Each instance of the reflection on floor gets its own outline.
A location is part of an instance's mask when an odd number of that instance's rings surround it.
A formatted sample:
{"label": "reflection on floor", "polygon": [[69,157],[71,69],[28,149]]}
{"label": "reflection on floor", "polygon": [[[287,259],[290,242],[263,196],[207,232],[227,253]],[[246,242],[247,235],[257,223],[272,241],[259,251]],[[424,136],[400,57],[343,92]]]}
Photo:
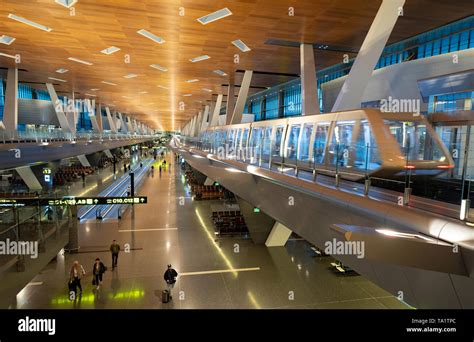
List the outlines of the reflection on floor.
{"label": "reflection on floor", "polygon": [[[341,276],[334,273],[330,267],[331,257],[316,257],[305,240],[289,241],[285,247],[267,248],[263,245],[256,245],[247,239],[228,237],[216,240],[212,223],[210,206],[217,201],[193,201],[181,171],[172,165],[170,170],[156,171],[145,180],[139,194],[148,196],[148,205],[137,205],[126,213],[121,220],[110,220],[103,222],[90,221],[81,224],[80,233],[81,253],[73,255],[60,255],[52,262],[26,287],[18,294],[16,308],[59,308],[63,309],[80,308],[134,309],[139,308],[332,308],[409,308],[396,298],[361,276]],[[68,272],[74,260],[80,260],[88,274],[82,279],[83,295],[73,302],[68,300],[67,285]],[[163,274],[169,262],[180,274],[173,293],[173,300],[167,304],[161,304],[161,292],[165,287]],[[100,257],[108,267],[100,291],[93,290],[91,272],[95,257]],[[112,239],[131,248],[128,253],[121,251],[118,262],[118,268],[111,270],[111,256],[108,250]],[[168,161],[175,159],[167,156]]]}

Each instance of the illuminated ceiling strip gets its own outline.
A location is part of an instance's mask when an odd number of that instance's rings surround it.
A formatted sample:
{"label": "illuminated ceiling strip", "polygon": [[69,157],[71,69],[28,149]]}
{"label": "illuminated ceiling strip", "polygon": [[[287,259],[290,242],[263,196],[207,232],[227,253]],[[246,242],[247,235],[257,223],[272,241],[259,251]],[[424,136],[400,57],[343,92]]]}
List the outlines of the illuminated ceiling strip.
{"label": "illuminated ceiling strip", "polygon": [[56,72],[62,74],[67,72],[70,70],[63,68],[59,68],[61,69],[57,69]]}
{"label": "illuminated ceiling strip", "polygon": [[3,36],[0,36],[0,43],[7,45],[9,45],[13,43],[16,39],[16,38],[5,35],[1,35]]}
{"label": "illuminated ceiling strip", "polygon": [[117,84],[110,82],[105,81],[101,81],[101,83],[108,84],[109,85],[116,86]]}
{"label": "illuminated ceiling strip", "polygon": [[222,19],[233,14],[232,13],[228,8],[224,8],[222,9],[214,12],[207,15],[201,17],[197,19],[197,21],[204,25],[208,24],[215,21]]}
{"label": "illuminated ceiling strip", "polygon": [[168,70],[167,68],[157,64],[151,64],[150,67],[154,68],[163,72],[167,72]]}
{"label": "illuminated ceiling strip", "polygon": [[159,37],[148,31],[144,29],[140,29],[142,30],[137,31],[137,33],[159,44],[163,44],[165,41],[163,38]]}
{"label": "illuminated ceiling strip", "polygon": [[214,70],[213,72],[221,76],[227,76],[227,72],[226,74],[224,71],[217,69],[219,70]]}
{"label": "illuminated ceiling strip", "polygon": [[87,65],[93,65],[93,63],[79,59],[78,59],[74,57],[70,57],[67,59],[78,63],[79,63]]}
{"label": "illuminated ceiling strip", "polygon": [[118,51],[120,51],[120,48],[113,46],[110,47],[105,49],[100,52],[107,55],[110,55]]}
{"label": "illuminated ceiling strip", "polygon": [[231,42],[232,44],[238,48],[243,52],[247,52],[252,50],[243,42],[243,41],[239,39],[240,40],[235,40]]}
{"label": "illuminated ceiling strip", "polygon": [[16,59],[16,56],[11,55],[3,53],[0,52],[0,56],[8,57],[9,58]]}
{"label": "illuminated ceiling strip", "polygon": [[78,0],[55,0],[55,2],[67,8],[69,8],[73,6],[75,4],[76,4]]}
{"label": "illuminated ceiling strip", "polygon": [[65,80],[52,77],[48,77],[48,79],[54,80],[62,82],[68,82]]}
{"label": "illuminated ceiling strip", "polygon": [[190,59],[189,61],[193,62],[193,63],[205,60],[212,58],[211,57],[207,55],[200,55],[202,56],[198,56]]}

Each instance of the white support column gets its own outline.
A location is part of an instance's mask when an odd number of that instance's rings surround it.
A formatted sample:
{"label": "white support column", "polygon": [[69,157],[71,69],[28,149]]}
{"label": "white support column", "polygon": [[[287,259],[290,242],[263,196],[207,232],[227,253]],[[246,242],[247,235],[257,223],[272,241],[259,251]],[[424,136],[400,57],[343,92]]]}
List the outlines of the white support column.
{"label": "white support column", "polygon": [[91,166],[87,158],[83,153],[82,155],[78,155],[77,157],[82,166],[86,167],[90,167]]}
{"label": "white support column", "polygon": [[93,100],[93,104],[94,102],[96,109],[96,119],[98,126],[99,132],[102,133],[103,131],[103,125],[102,114],[101,105],[100,103],[96,104],[95,105],[95,100]]}
{"label": "white support column", "polygon": [[266,247],[280,247],[285,245],[292,232],[291,230],[284,225],[276,221],[265,243]]}
{"label": "white support column", "polygon": [[352,67],[332,108],[332,112],[341,111],[360,108],[362,97],[377,62],[380,57],[399,16],[399,13],[406,0],[383,0],[383,1],[361,47]]}
{"label": "white support column", "polygon": [[[253,70],[246,70],[243,78],[236,103],[233,112],[231,120],[226,119],[227,124],[240,124],[242,121],[242,116],[249,90],[253,73]],[[228,100],[229,102],[229,95]]]}
{"label": "white support column", "polygon": [[202,111],[199,111],[198,115],[197,116],[196,122],[195,124],[194,133],[193,133],[195,137],[199,136],[201,124],[202,118]]}
{"label": "white support column", "polygon": [[21,166],[23,167],[19,167],[15,168],[15,169],[25,183],[31,192],[32,191],[42,190],[42,186],[38,180],[29,166]]}
{"label": "white support column", "polygon": [[234,111],[235,93],[234,85],[235,81],[235,79],[234,72],[231,72],[229,76],[229,83],[227,96],[226,111],[226,124],[229,125],[232,119],[232,115]]}
{"label": "white support column", "polygon": [[212,115],[209,121],[209,127],[212,127],[218,125],[218,122],[223,99],[223,94],[219,94],[216,101]]}
{"label": "white support column", "polygon": [[133,128],[131,118],[129,116],[125,116],[125,119],[127,123],[127,127],[129,132],[132,133],[133,133]]}
{"label": "white support column", "polygon": [[118,115],[120,123],[120,130],[122,133],[126,133],[128,132],[128,128],[126,122],[126,117],[122,113],[118,112]]}
{"label": "white support column", "polygon": [[210,179],[212,178],[206,177],[206,179],[204,183],[205,186],[210,186],[214,184],[215,183],[214,180]]}
{"label": "white support column", "polygon": [[190,131],[189,136],[193,137],[194,135],[196,121],[197,115],[193,116],[193,117],[191,121]]}
{"label": "white support column", "polygon": [[3,122],[6,130],[11,131],[16,131],[18,124],[18,68],[8,68],[7,75],[5,97],[4,107]]}
{"label": "white support column", "polygon": [[210,106],[208,105],[206,105],[204,111],[203,118],[202,116],[202,121],[199,134],[200,133],[201,133],[207,129],[208,125],[209,114]]}
{"label": "white support column", "polygon": [[105,155],[109,158],[113,158],[113,156],[109,149],[105,149],[107,150],[104,150]]}
{"label": "white support column", "polygon": [[110,112],[110,110],[108,106],[105,108],[108,121],[111,133],[117,133],[117,129],[114,121]]}
{"label": "white support column", "polygon": [[133,119],[133,123],[134,131],[136,134],[140,134],[139,131],[138,125],[136,119]]}
{"label": "white support column", "polygon": [[315,64],[314,55],[314,49],[312,44],[300,44],[300,60],[301,82],[302,110],[302,115],[318,114],[320,113],[318,96],[317,89],[317,84]]}
{"label": "white support column", "polygon": [[72,131],[69,125],[68,121],[62,108],[63,108],[62,103],[59,99],[57,95],[53,85],[50,83],[46,83],[46,86],[49,94],[52,101],[53,106],[61,128],[64,132],[72,133]]}

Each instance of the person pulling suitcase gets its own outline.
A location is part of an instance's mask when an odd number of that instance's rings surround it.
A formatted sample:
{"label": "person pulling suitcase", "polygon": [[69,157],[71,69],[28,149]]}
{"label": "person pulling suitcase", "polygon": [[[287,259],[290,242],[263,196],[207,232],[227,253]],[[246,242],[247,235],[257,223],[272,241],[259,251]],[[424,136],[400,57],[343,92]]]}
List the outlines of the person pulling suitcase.
{"label": "person pulling suitcase", "polygon": [[164,274],[164,279],[167,285],[167,290],[163,291],[162,301],[165,303],[172,299],[172,290],[176,281],[178,274],[175,269],[173,269],[171,264],[167,265],[167,269]]}

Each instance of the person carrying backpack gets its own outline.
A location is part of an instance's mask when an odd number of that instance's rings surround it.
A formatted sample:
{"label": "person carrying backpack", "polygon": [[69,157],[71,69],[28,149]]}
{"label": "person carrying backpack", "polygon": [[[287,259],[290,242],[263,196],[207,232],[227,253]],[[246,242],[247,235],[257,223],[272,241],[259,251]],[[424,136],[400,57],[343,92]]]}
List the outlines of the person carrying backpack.
{"label": "person carrying backpack", "polygon": [[172,292],[171,292],[176,282],[176,277],[177,279],[178,274],[175,269],[173,269],[171,264],[170,263],[167,267],[167,269],[164,274],[164,279],[167,285],[167,289],[169,294],[169,298],[172,299]]}

